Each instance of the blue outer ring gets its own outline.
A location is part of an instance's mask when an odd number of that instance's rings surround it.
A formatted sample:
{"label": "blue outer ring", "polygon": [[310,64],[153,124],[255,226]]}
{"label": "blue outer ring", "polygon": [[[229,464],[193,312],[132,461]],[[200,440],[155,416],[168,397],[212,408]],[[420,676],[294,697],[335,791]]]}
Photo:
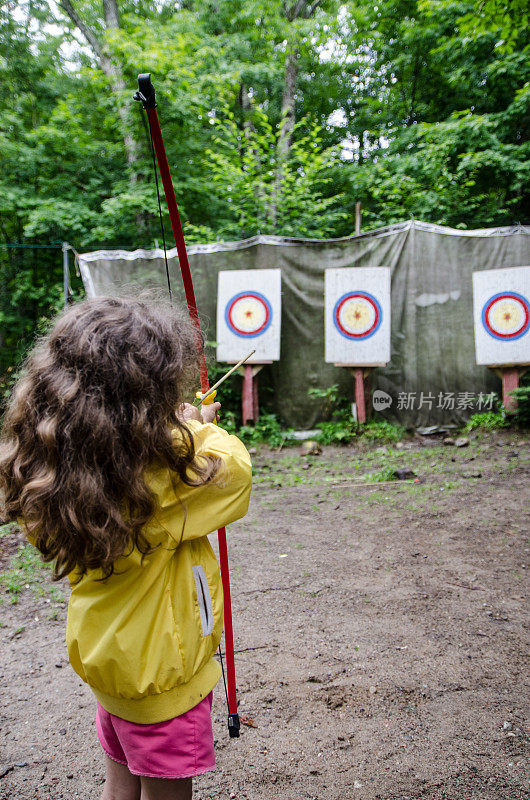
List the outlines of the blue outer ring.
{"label": "blue outer ring", "polygon": [[[493,338],[504,342],[517,340],[526,334],[530,326],[530,305],[528,300],[523,295],[511,290],[506,290],[490,297],[485,303],[483,307],[481,317],[484,330]],[[518,334],[511,336],[501,336],[489,329],[486,318],[486,309],[493,301],[507,294],[509,294],[521,301],[529,313],[529,318],[525,326]]]}
{"label": "blue outer ring", "polygon": [[[254,338],[262,335],[269,329],[273,316],[272,308],[267,298],[259,292],[252,290],[248,290],[239,293],[230,298],[225,307],[225,321],[228,328],[237,336],[241,338]],[[264,303],[267,308],[269,314],[269,318],[266,324],[257,333],[243,333],[235,329],[229,318],[229,309],[239,299],[249,295],[255,295]]]}
{"label": "blue outer ring", "polygon": [[[383,315],[381,306],[378,300],[371,294],[363,290],[350,290],[340,297],[335,304],[333,312],[333,322],[339,334],[350,341],[365,341],[375,334],[379,329],[382,323]],[[342,330],[340,328],[337,322],[337,314],[340,304],[347,298],[354,294],[360,294],[372,300],[376,306],[379,314],[379,319],[377,324],[372,331],[364,335],[359,336],[349,335]]]}

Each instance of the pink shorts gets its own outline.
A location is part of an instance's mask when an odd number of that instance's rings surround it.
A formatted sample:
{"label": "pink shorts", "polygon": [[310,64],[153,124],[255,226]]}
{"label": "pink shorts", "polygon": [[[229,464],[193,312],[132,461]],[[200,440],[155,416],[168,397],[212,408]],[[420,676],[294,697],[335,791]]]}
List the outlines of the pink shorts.
{"label": "pink shorts", "polygon": [[151,724],[139,724],[130,722],[109,713],[98,702],[96,721],[98,737],[103,748],[108,757],[115,761],[126,765],[132,774],[149,777],[170,779],[191,777],[215,769],[215,758],[211,714],[213,693],[211,692],[200,703],[182,715],[163,722]]}

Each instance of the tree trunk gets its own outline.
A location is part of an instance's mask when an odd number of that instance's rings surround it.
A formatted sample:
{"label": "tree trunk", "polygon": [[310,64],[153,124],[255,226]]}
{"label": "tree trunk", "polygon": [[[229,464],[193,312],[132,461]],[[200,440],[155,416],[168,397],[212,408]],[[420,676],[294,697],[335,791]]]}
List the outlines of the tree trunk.
{"label": "tree trunk", "polygon": [[[278,220],[278,208],[285,172],[285,166],[289,156],[289,152],[296,120],[295,113],[295,99],[298,75],[299,43],[294,36],[291,44],[288,48],[286,58],[282,99],[281,117],[277,150],[277,164],[274,189],[269,214],[269,218],[274,229]],[[284,0],[284,12],[288,21],[292,23],[297,19],[309,19],[315,12],[320,4],[321,0],[314,0],[310,3],[306,0],[295,0],[290,7]]]}
{"label": "tree trunk", "polygon": [[254,127],[250,118],[251,104],[251,100],[247,88],[244,83],[240,83],[239,102],[243,116],[243,130],[245,138],[248,142],[254,129]]}
{"label": "tree trunk", "polygon": [[281,159],[285,160],[288,154],[292,139],[292,135],[295,123],[295,99],[298,71],[298,61],[299,53],[298,48],[294,48],[287,54],[285,69],[284,86],[282,99],[281,118],[278,145],[278,153]]}
{"label": "tree trunk", "polygon": [[275,186],[269,215],[273,228],[277,225],[278,207],[284,178],[286,162],[288,158],[295,122],[295,99],[298,71],[298,62],[299,52],[298,47],[293,47],[287,52],[284,77],[284,85],[282,97],[281,117],[277,149],[277,164],[275,180]]}
{"label": "tree trunk", "polygon": [[[101,63],[102,68],[110,81],[112,90],[117,97],[117,106],[122,128],[122,132],[128,165],[130,169],[130,182],[135,184],[138,178],[136,170],[136,163],[138,159],[138,147],[133,135],[129,109],[123,102],[123,94],[127,88],[120,68],[111,58],[108,53],[104,53]],[[120,28],[119,13],[116,0],[103,0],[103,6],[105,21],[105,28],[109,32]]]}
{"label": "tree trunk", "polygon": [[[243,115],[243,134],[240,152],[240,157],[242,160],[243,150],[246,146],[253,155],[257,166],[257,175],[262,175],[262,164],[259,149],[253,143],[253,134],[255,134],[255,128],[250,115],[252,108],[251,98],[244,83],[240,83],[239,102]],[[267,200],[265,190],[261,181],[257,188],[256,194],[259,202],[259,207],[256,214],[257,218],[265,222],[267,215]]]}
{"label": "tree trunk", "polygon": [[[127,88],[121,71],[118,65],[112,60],[108,50],[74,7],[71,0],[60,0],[59,5],[62,10],[79,30],[93,51],[99,63],[101,69],[109,80],[112,90],[116,97],[117,109],[121,125],[121,129],[129,171],[129,177],[131,184],[136,184],[138,179],[136,168],[138,157],[138,147],[133,135],[129,109],[123,102],[123,94]],[[119,13],[116,0],[103,0],[103,8],[105,23],[105,29],[110,32],[120,27]]]}

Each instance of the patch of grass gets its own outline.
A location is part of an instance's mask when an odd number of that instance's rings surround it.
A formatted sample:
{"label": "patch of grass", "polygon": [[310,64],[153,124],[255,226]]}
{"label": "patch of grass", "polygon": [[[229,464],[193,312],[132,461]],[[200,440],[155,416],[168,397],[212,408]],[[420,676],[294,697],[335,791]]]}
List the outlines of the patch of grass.
{"label": "patch of grass", "polygon": [[393,467],[386,467],[372,473],[367,473],[363,475],[363,479],[367,482],[384,482],[388,481],[397,480],[394,473],[395,471]]}
{"label": "patch of grass", "polygon": [[61,587],[49,582],[50,565],[43,562],[37,550],[27,542],[22,542],[11,559],[8,567],[0,575],[0,585],[6,593],[11,604],[17,604],[24,590],[31,589],[36,596],[48,597],[58,605],[65,603],[65,598]]}
{"label": "patch of grass", "polygon": [[396,442],[401,440],[406,432],[403,426],[397,425],[385,420],[371,420],[360,427],[360,433],[368,442]]}
{"label": "patch of grass", "polygon": [[372,503],[376,502],[381,503],[387,503],[391,501],[391,497],[384,495],[382,491],[377,490],[371,493],[367,500],[368,503]]}
{"label": "patch of grass", "polygon": [[294,430],[290,428],[285,429],[275,414],[262,414],[254,426],[243,426],[236,431],[234,431],[243,442],[248,445],[254,445],[262,443],[266,443],[272,448],[280,448],[284,446],[290,446],[299,443],[293,436]]}
{"label": "patch of grass", "polygon": [[357,428],[356,424],[351,417],[349,417],[321,422],[317,424],[320,431],[316,438],[320,444],[328,445],[333,444],[345,445],[351,443],[357,432]]}
{"label": "patch of grass", "polygon": [[448,480],[443,483],[441,487],[439,487],[440,491],[450,492],[459,486],[459,482],[455,480]]}
{"label": "patch of grass", "polygon": [[38,553],[33,546],[28,543],[21,543],[11,559],[9,567],[0,576],[0,585],[3,586],[9,597],[10,602],[14,604],[18,603],[19,598],[24,588],[30,588],[31,585],[38,585],[41,575],[43,565]]}
{"label": "patch of grass", "polygon": [[316,438],[321,444],[328,445],[332,444],[345,445],[351,442],[357,432],[357,424],[352,417],[350,404],[347,398],[339,394],[338,383],[324,389],[313,388],[308,390],[308,395],[313,398],[318,398],[324,401],[321,408],[322,421],[316,425],[321,430]]}
{"label": "patch of grass", "polygon": [[404,481],[403,484],[408,494],[413,495],[420,495],[433,488],[427,484],[417,484],[411,483]]}
{"label": "patch of grass", "polygon": [[482,413],[473,414],[463,429],[464,432],[469,432],[474,430],[485,431],[495,430],[509,427],[509,422],[507,421],[505,412],[501,409],[500,411],[490,411]]}

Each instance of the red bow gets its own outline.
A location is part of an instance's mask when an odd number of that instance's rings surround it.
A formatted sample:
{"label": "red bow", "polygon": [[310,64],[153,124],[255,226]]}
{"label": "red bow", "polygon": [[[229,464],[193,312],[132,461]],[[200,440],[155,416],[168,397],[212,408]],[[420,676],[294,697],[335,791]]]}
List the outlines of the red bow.
{"label": "red bow", "polygon": [[[134,98],[141,101],[147,114],[153,147],[155,152],[163,185],[178,255],[190,318],[199,335],[197,341],[199,353],[199,366],[201,391],[204,396],[209,388],[209,383],[195,296],[183,232],[161,131],[156,109],[155,92],[149,73],[138,75],[139,90]],[[220,567],[224,597],[224,622],[228,718],[228,726],[230,737],[238,737],[240,726],[237,705],[231,601],[228,555],[225,528],[220,528],[218,532]]]}

